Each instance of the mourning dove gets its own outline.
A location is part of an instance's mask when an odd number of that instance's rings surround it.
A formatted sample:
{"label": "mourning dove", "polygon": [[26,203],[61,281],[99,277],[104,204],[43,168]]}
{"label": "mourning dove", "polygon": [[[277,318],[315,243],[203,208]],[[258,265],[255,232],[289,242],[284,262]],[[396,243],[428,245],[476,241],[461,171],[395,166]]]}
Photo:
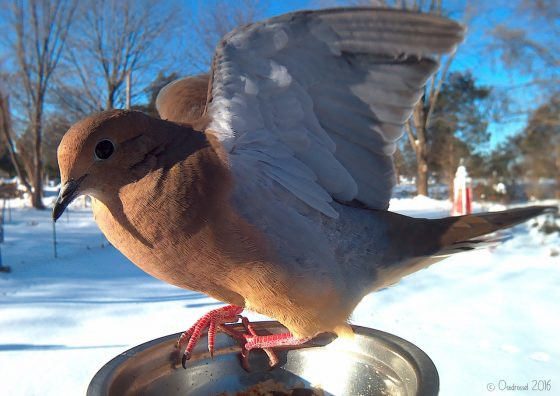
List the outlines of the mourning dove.
{"label": "mourning dove", "polygon": [[[482,241],[476,237],[522,222],[549,209],[538,207],[439,219],[412,218],[387,211],[395,176],[392,154],[413,107],[420,98],[427,80],[439,64],[429,57],[452,51],[463,38],[464,27],[445,18],[395,10],[363,8],[297,12],[239,28],[225,36],[216,50],[210,74],[179,80],[163,88],[156,101],[161,120],[136,111],[111,110],[93,115],[70,127],[57,150],[63,186],[53,212],[55,221],[73,199],[82,194],[91,195],[96,222],[109,241],[144,271],[159,279],[182,288],[198,291],[230,304],[210,312],[183,334],[179,343],[188,359],[202,331],[208,326],[209,349],[212,353],[216,328],[244,339],[243,357],[253,348],[263,348],[276,363],[271,347],[299,344],[322,332],[349,333],[348,318],[363,297],[454,252],[472,249]],[[288,328],[289,334],[257,336],[245,319],[248,334],[234,334],[222,324],[237,321],[244,308],[275,318]]]}

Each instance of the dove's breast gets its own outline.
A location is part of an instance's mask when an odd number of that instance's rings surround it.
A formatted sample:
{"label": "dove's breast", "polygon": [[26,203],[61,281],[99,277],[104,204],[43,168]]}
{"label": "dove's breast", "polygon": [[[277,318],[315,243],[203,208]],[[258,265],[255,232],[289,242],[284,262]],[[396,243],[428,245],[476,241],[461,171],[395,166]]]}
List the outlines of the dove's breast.
{"label": "dove's breast", "polygon": [[157,168],[141,179],[121,187],[117,194],[102,200],[94,200],[93,209],[96,221],[108,240],[128,258],[143,270],[156,278],[180,287],[205,293],[221,300],[241,306],[245,305],[244,298],[229,285],[237,283],[235,271],[239,268],[263,261],[266,253],[258,234],[233,213],[227,202],[229,183],[227,170],[210,147],[206,146],[190,155],[183,161],[177,161],[169,168]]}
{"label": "dove's breast", "polygon": [[[111,244],[142,270],[158,279],[179,287],[204,293],[225,302],[241,306],[245,305],[243,297],[233,291],[226,284],[234,264],[232,259],[223,255],[207,241],[214,237],[211,229],[200,229],[196,236],[186,237],[171,219],[167,219],[167,223],[150,220],[150,216],[145,217],[151,226],[158,229],[157,233],[138,233],[141,223],[132,220],[128,226],[115,218],[111,212],[102,202],[94,200],[93,209],[96,222]],[[135,232],[130,232],[130,226],[134,227]]]}

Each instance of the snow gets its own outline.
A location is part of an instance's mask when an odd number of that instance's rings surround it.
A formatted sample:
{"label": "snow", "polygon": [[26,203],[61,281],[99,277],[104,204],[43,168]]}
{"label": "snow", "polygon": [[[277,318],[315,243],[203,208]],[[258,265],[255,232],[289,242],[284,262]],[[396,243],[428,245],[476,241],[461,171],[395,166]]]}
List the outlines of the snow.
{"label": "snow", "polygon": [[[143,273],[109,245],[94,223],[89,209],[75,205],[57,222],[58,258],[53,258],[51,211],[38,211],[24,207],[22,201],[14,200],[11,219],[5,226],[5,243],[1,244],[3,264],[11,267],[12,273],[0,273],[0,395],[73,395],[84,394],[90,380],[99,368],[117,354],[138,344],[168,334],[183,331],[197,318],[220,303],[206,296],[167,285]],[[414,343],[431,357],[439,371],[442,395],[490,394],[487,389],[492,382],[500,395],[499,384],[532,385],[532,380],[551,380],[552,390],[560,387],[560,321],[558,303],[560,299],[560,233],[556,231],[546,235],[531,221],[513,228],[511,239],[495,248],[457,255],[407,277],[397,285],[366,296],[352,315],[353,323],[393,333]],[[419,196],[391,200],[391,210],[412,216],[432,217],[447,216],[450,203]],[[502,205],[476,204],[475,210],[499,210]],[[248,314],[251,320],[265,319],[258,314]],[[515,394],[533,394],[519,391]]]}

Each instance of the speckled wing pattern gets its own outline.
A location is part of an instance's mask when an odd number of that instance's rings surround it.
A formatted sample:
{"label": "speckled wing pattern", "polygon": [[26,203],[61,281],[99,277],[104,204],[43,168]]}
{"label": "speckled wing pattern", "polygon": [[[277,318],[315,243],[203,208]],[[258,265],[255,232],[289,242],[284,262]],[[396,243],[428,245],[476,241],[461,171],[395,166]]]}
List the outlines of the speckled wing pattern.
{"label": "speckled wing pattern", "polygon": [[430,56],[452,51],[463,38],[464,28],[455,22],[434,16],[388,9],[354,8],[299,12],[285,15],[236,29],[224,37],[217,49],[213,63],[212,84],[207,110],[212,119],[208,129],[217,136],[229,154],[232,167],[258,169],[259,182],[266,183],[276,182],[304,203],[330,217],[337,218],[338,214],[331,204],[333,199],[343,202],[357,200],[369,208],[387,209],[395,178],[392,158],[396,142],[402,134],[404,124],[411,115],[413,106],[421,97],[426,81],[439,65]]}

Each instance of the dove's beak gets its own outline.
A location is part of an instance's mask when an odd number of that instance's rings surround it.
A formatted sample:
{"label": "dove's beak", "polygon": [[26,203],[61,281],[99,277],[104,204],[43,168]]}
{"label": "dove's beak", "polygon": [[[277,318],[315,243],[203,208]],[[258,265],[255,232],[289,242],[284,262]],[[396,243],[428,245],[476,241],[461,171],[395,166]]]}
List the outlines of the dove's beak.
{"label": "dove's beak", "polygon": [[55,221],[62,215],[64,211],[67,207],[79,194],[79,187],[83,179],[88,175],[85,175],[76,180],[71,179],[64,183],[61,189],[54,206],[52,214],[53,220]]}

